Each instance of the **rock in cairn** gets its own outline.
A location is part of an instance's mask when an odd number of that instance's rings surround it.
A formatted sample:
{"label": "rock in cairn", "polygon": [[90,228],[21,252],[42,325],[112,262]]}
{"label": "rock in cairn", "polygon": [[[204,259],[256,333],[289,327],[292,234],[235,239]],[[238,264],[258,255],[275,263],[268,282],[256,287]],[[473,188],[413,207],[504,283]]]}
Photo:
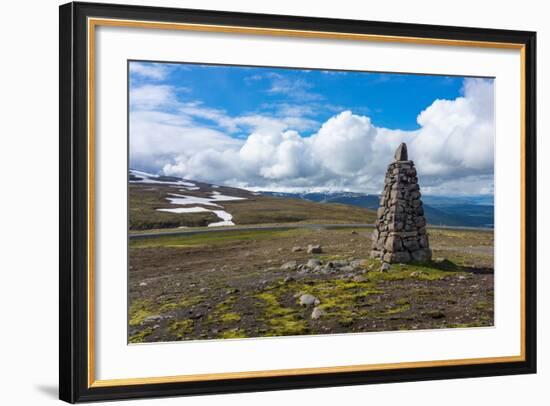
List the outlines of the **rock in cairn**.
{"label": "rock in cairn", "polygon": [[390,164],[386,173],[384,189],[380,199],[380,207],[377,213],[376,227],[372,235],[373,240],[371,256],[388,263],[404,263],[412,261],[425,261],[431,259],[431,252],[426,231],[426,224],[416,170],[413,162],[408,157],[406,144],[402,143],[397,149],[395,155],[395,161]]}

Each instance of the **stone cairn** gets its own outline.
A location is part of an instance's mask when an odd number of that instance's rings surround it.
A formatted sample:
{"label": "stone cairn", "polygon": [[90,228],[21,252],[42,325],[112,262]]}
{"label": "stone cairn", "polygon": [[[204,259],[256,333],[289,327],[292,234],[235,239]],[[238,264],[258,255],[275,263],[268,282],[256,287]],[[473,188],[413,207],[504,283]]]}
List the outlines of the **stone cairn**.
{"label": "stone cairn", "polygon": [[380,199],[380,207],[377,212],[377,218],[372,236],[373,241],[371,254],[372,258],[378,258],[387,263],[404,263],[412,261],[426,261],[431,259],[431,252],[426,231],[426,224],[416,170],[413,162],[408,157],[406,144],[402,143],[395,152],[395,161],[389,164],[385,179],[384,189]]}

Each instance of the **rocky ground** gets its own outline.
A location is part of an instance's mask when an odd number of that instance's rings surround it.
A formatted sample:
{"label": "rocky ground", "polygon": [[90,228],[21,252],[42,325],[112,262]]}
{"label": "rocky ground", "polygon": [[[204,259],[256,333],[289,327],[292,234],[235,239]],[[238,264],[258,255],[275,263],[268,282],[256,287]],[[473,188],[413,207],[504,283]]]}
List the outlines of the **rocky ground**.
{"label": "rocky ground", "polygon": [[370,230],[325,230],[298,229],[294,230],[222,231],[199,235],[132,240],[130,250],[129,291],[129,343],[168,341],[381,331],[493,326],[493,232],[428,230],[434,260],[427,263],[401,265],[397,264],[381,271],[381,262],[369,258],[371,243]]}

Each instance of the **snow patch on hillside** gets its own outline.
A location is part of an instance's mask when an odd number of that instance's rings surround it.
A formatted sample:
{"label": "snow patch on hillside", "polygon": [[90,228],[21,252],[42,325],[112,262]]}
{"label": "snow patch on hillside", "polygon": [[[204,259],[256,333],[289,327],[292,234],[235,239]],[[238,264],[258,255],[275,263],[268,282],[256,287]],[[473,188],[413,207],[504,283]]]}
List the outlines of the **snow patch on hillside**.
{"label": "snow patch on hillside", "polygon": [[174,213],[178,214],[187,213],[210,212],[214,213],[221,221],[215,222],[208,224],[208,227],[229,226],[234,226],[235,224],[232,220],[233,216],[229,213],[223,210],[212,210],[202,207],[194,206],[196,207],[183,208],[181,207],[177,208],[161,209],[157,209],[157,211]]}
{"label": "snow patch on hillside", "polygon": [[222,221],[212,223],[208,224],[208,227],[229,226],[234,226],[235,224],[232,220],[233,216],[229,213],[226,212],[222,210],[213,210],[213,214],[214,212]]}
{"label": "snow patch on hillside", "polygon": [[140,171],[131,169],[130,174],[140,179],[137,180],[130,180],[129,183],[136,183],[159,184],[179,186],[182,186],[190,188],[198,188],[196,189],[189,189],[192,190],[196,190],[201,189],[196,187],[196,184],[186,181],[180,180],[174,181],[176,180],[163,180],[160,175],[155,175]]}
{"label": "snow patch on hillside", "polygon": [[161,209],[157,209],[157,211],[165,212],[178,213],[176,214],[187,213],[210,212],[213,211],[202,207],[195,206],[197,207],[183,208],[177,208]]}
{"label": "snow patch on hillside", "polygon": [[[199,204],[205,206],[210,206],[222,209],[224,208],[220,205],[212,202],[236,201],[239,200],[246,200],[246,198],[234,196],[224,195],[219,192],[215,191],[210,193],[210,197],[202,197],[171,193],[169,195],[174,197],[167,197],[167,199],[171,204],[178,205],[188,205]],[[236,224],[232,221],[233,216],[224,210],[215,210],[197,206],[191,207],[183,207],[164,209],[157,209],[157,211],[169,212],[181,214],[187,213],[210,212],[214,213],[221,221],[208,224],[208,227],[229,226],[233,226]]]}

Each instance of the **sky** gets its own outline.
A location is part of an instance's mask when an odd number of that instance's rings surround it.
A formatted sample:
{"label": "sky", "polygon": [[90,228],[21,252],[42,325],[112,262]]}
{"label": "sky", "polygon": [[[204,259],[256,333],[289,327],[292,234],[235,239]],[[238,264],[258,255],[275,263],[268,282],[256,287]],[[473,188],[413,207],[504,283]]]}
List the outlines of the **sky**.
{"label": "sky", "polygon": [[188,179],[255,190],[295,192],[317,191],[381,193],[385,171],[399,142],[407,142],[410,158],[415,161],[422,191],[426,194],[472,195],[493,193],[494,139],[494,84],[492,79],[428,75],[229,66],[131,61],[129,65],[129,111],[130,167],[152,173],[184,177]]}

